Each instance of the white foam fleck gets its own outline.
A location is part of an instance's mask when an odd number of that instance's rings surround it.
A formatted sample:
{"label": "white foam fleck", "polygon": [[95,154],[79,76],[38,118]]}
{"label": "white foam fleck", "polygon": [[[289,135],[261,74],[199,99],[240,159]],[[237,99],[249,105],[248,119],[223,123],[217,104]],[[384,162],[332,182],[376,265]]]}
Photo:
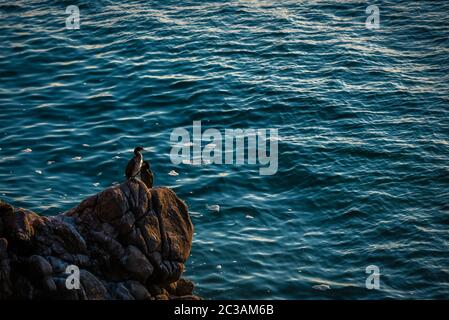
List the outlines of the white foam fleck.
{"label": "white foam fleck", "polygon": [[42,174],[42,171],[40,170],[36,170],[34,171],[38,174]]}
{"label": "white foam fleck", "polygon": [[312,288],[316,290],[323,291],[329,290],[332,288],[329,285],[325,284],[317,284],[319,285],[314,285]]}
{"label": "white foam fleck", "polygon": [[171,170],[168,174],[171,176],[177,176],[180,174],[174,170]]}
{"label": "white foam fleck", "polygon": [[207,209],[212,211],[215,212],[219,212],[220,210],[220,206],[217,204],[213,205],[206,205],[206,207]]}
{"label": "white foam fleck", "polygon": [[201,213],[193,211],[191,211],[190,214],[191,216],[196,217],[202,217],[203,215]]}
{"label": "white foam fleck", "polygon": [[31,153],[32,151],[32,149],[31,148],[27,148],[22,151],[26,153]]}
{"label": "white foam fleck", "polygon": [[80,160],[83,158],[80,156],[76,156],[71,159],[73,160]]}

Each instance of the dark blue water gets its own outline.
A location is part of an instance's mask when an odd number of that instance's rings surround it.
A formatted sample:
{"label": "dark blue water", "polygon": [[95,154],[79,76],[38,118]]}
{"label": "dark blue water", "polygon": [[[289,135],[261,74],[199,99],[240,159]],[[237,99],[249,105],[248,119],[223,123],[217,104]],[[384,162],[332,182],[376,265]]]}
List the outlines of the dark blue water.
{"label": "dark blue water", "polygon": [[[197,293],[207,298],[288,298],[292,299],[327,298],[369,299],[384,298],[449,298],[449,30],[447,1],[375,1],[380,9],[380,29],[370,30],[365,27],[367,1],[114,1],[40,1],[0,1],[0,198],[49,216],[67,210],[87,196],[123,180],[123,170],[134,146],[144,145],[156,176],[156,185],[170,186],[188,203],[196,231],[186,276],[197,283]],[[260,176],[257,165],[173,165],[170,161],[170,133],[177,127],[191,128],[193,120],[201,120],[204,128],[277,128],[279,132],[279,171],[273,176]],[[66,6],[76,4],[81,10],[81,29],[65,30]],[[366,290],[366,266],[377,265],[381,273],[379,290]],[[219,204],[220,212],[207,209]],[[174,169],[179,176],[167,174]]]}

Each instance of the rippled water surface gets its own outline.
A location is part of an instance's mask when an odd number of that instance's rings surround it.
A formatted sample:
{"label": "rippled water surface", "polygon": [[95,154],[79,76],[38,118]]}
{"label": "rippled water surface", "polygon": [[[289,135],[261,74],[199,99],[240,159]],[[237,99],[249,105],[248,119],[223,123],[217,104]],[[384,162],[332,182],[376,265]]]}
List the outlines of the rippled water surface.
{"label": "rippled water surface", "polygon": [[[87,196],[124,179],[123,169],[135,145],[144,145],[156,176],[156,184],[172,187],[189,205],[195,228],[194,244],[185,275],[197,283],[197,293],[206,298],[287,298],[294,299],[347,298],[449,298],[449,121],[448,117],[449,87],[449,1],[375,1],[380,8],[380,30],[365,29],[367,1],[86,1],[5,1],[0,1],[0,198],[49,216],[67,210]],[[204,128],[277,128],[279,132],[279,171],[273,176],[260,176],[257,165],[173,165],[170,160],[170,133],[177,127],[191,128],[193,120],[201,120]],[[65,30],[66,6],[77,3],[81,12],[81,29]],[[380,290],[365,289],[367,265],[377,265],[381,272]],[[220,212],[210,211],[211,205],[220,205]],[[167,174],[174,169],[179,176]]]}

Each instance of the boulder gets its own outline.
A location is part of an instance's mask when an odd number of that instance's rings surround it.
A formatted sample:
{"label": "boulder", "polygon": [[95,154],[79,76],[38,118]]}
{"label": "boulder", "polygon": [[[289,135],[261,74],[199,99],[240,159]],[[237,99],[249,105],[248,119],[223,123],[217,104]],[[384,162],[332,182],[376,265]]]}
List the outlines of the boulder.
{"label": "boulder", "polygon": [[[0,201],[0,299],[161,299],[174,299],[178,296],[184,298],[192,296],[193,283],[180,279],[186,261],[190,254],[193,234],[193,227],[186,204],[170,189],[161,187],[148,189],[141,180],[133,179],[103,191],[86,199],[70,210],[57,216],[43,217],[31,211],[15,207]],[[78,277],[79,281],[78,289],[66,284],[68,277]],[[169,294],[164,288],[174,287]]]}

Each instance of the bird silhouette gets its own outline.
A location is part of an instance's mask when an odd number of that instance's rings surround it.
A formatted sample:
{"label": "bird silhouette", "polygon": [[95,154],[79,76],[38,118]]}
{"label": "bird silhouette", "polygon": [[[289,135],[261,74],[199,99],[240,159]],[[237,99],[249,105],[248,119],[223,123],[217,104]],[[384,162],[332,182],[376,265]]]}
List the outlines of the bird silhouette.
{"label": "bird silhouette", "polygon": [[134,156],[128,163],[126,167],[125,174],[128,180],[134,178],[140,173],[143,161],[143,156],[141,152],[145,150],[144,149],[143,147],[137,146],[134,150]]}
{"label": "bird silhouette", "polygon": [[151,170],[149,162],[145,161],[144,160],[141,169],[141,178],[142,180],[148,188],[152,188],[153,187],[154,175],[152,171]]}

